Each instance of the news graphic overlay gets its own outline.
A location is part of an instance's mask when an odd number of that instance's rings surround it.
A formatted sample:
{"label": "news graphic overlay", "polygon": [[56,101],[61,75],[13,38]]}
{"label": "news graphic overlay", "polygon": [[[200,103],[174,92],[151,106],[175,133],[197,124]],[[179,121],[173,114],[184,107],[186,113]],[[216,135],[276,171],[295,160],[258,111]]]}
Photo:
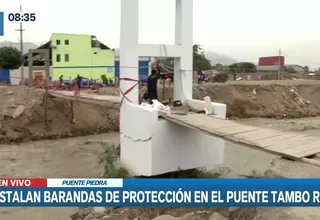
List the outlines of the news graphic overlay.
{"label": "news graphic overlay", "polygon": [[8,23],[23,23],[28,22],[28,23],[37,21],[39,16],[39,13],[31,12],[0,12],[0,36],[4,36],[5,33],[4,32],[5,24]]}
{"label": "news graphic overlay", "polygon": [[0,179],[0,205],[3,207],[60,207],[99,206],[114,207],[118,206],[133,207],[228,207],[232,206],[239,207],[274,207],[278,206],[287,207],[299,206],[320,207],[320,179],[144,179],[42,179],[12,179]]}
{"label": "news graphic overlay", "polygon": [[2,12],[0,12],[0,36],[4,36],[4,13]]}

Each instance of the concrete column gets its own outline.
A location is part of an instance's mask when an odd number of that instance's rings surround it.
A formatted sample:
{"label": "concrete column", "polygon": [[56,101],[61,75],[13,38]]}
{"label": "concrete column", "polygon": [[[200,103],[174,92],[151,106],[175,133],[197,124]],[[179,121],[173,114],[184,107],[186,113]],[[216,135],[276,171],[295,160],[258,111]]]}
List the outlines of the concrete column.
{"label": "concrete column", "polygon": [[[139,81],[139,72],[138,65],[139,61],[138,48],[138,31],[139,29],[138,24],[139,16],[138,18],[139,10],[139,0],[121,0],[121,22],[120,45],[120,79],[125,77],[134,79]],[[139,102],[139,90],[136,86],[127,96],[132,102],[138,104]],[[132,87],[136,82],[120,80],[120,89],[124,92]],[[124,102],[128,101],[124,99]],[[125,103],[123,103],[123,107]]]}
{"label": "concrete column", "polygon": [[28,54],[28,73],[29,77],[28,81],[28,85],[31,86],[33,85],[33,50],[29,49]]}
{"label": "concrete column", "polygon": [[176,0],[176,10],[175,33],[175,45],[181,45],[181,52],[180,57],[176,57],[174,60],[175,72],[174,77],[174,100],[181,100],[185,105],[187,99],[192,99],[192,89],[193,67],[193,0]]}
{"label": "concrete column", "polygon": [[[177,124],[158,118],[159,115],[157,110],[138,105],[138,87],[136,87],[126,96],[131,100],[133,104],[129,103],[125,99],[122,105],[120,113],[121,153],[120,158],[122,165],[126,168],[134,175],[139,175],[150,176],[175,171],[179,168],[184,169],[188,169],[216,164],[221,164],[223,160],[224,142],[222,139],[209,136],[190,128],[181,126]],[[175,65],[174,98],[195,109],[200,110],[204,109],[204,101],[196,100],[192,100],[193,58],[193,0],[176,0],[176,16],[175,45],[138,44],[138,14],[139,0],[121,0],[121,18],[120,67],[120,78],[126,77],[138,80],[139,75],[138,64],[138,57],[175,57]],[[225,104],[213,103],[214,112],[218,114],[220,118],[225,118],[226,110]],[[134,85],[136,82],[120,80],[120,89],[124,92]]]}
{"label": "concrete column", "polygon": [[[139,19],[138,15],[139,11],[139,0],[121,0],[121,19],[120,42],[120,69],[119,78],[130,78],[135,80],[139,80],[139,71],[138,66],[139,62],[138,49],[138,29],[139,31],[138,23]],[[120,111],[120,130],[121,136],[120,140],[121,144],[121,151],[125,151],[122,148],[126,146],[124,143],[124,135],[123,135],[127,121],[126,118],[130,117],[134,117],[130,111],[126,110],[126,105],[128,101],[120,93],[120,98],[123,100]],[[139,86],[135,86],[126,96],[132,103],[139,104]],[[138,82],[130,81],[120,80],[119,84],[120,90],[124,93]]]}
{"label": "concrete column", "polygon": [[47,50],[43,53],[46,53],[44,54],[45,60],[45,79],[48,80],[50,75],[50,55],[49,50]]}

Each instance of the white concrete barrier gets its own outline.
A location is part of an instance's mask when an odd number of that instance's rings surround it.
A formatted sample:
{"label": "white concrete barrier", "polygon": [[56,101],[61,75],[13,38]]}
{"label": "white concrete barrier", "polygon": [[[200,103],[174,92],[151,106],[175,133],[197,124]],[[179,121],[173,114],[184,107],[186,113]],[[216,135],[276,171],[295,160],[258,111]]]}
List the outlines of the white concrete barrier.
{"label": "white concrete barrier", "polygon": [[158,111],[137,104],[127,103],[122,110],[131,112],[131,116],[128,114],[123,114],[122,122],[121,143],[121,162],[125,168],[134,175],[152,176],[175,171],[207,166],[213,167],[215,165],[222,164],[224,159],[224,139],[213,137],[199,131],[170,122],[163,119],[158,119]]}

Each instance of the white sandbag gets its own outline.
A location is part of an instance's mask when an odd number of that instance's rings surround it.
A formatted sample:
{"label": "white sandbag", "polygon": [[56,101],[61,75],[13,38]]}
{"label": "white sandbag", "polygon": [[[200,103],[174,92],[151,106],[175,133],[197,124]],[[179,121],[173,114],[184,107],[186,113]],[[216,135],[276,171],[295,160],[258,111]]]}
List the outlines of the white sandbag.
{"label": "white sandbag", "polygon": [[164,110],[165,108],[165,106],[157,100],[152,100],[153,106],[153,108],[158,110],[161,111],[159,110]]}
{"label": "white sandbag", "polygon": [[153,108],[153,105],[151,105],[147,103],[141,103],[141,107],[142,106],[149,108]]}
{"label": "white sandbag", "polygon": [[205,114],[210,115],[214,114],[213,113],[211,105],[211,100],[209,96],[205,96],[207,97],[204,97],[204,102],[205,106],[204,111],[205,109]]}
{"label": "white sandbag", "polygon": [[169,106],[166,106],[161,103],[157,100],[152,100],[153,104],[153,108],[166,115],[171,115],[171,110]]}
{"label": "white sandbag", "polygon": [[165,106],[165,109],[161,112],[164,112],[166,115],[171,116],[171,110],[169,106]]}

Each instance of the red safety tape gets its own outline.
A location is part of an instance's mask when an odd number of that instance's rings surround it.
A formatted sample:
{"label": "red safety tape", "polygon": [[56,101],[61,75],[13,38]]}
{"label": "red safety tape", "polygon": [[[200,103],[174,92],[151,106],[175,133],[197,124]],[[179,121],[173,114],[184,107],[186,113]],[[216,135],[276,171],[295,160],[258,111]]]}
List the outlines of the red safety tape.
{"label": "red safety tape", "polygon": [[139,81],[131,78],[123,77],[125,78],[121,78],[118,80],[131,81],[136,82],[136,84],[135,84],[127,90],[124,93],[121,89],[120,87],[120,92],[122,96],[122,98],[120,102],[120,106],[121,108],[124,99],[125,99],[130,102],[132,102],[126,95],[132,91],[138,84]]}

